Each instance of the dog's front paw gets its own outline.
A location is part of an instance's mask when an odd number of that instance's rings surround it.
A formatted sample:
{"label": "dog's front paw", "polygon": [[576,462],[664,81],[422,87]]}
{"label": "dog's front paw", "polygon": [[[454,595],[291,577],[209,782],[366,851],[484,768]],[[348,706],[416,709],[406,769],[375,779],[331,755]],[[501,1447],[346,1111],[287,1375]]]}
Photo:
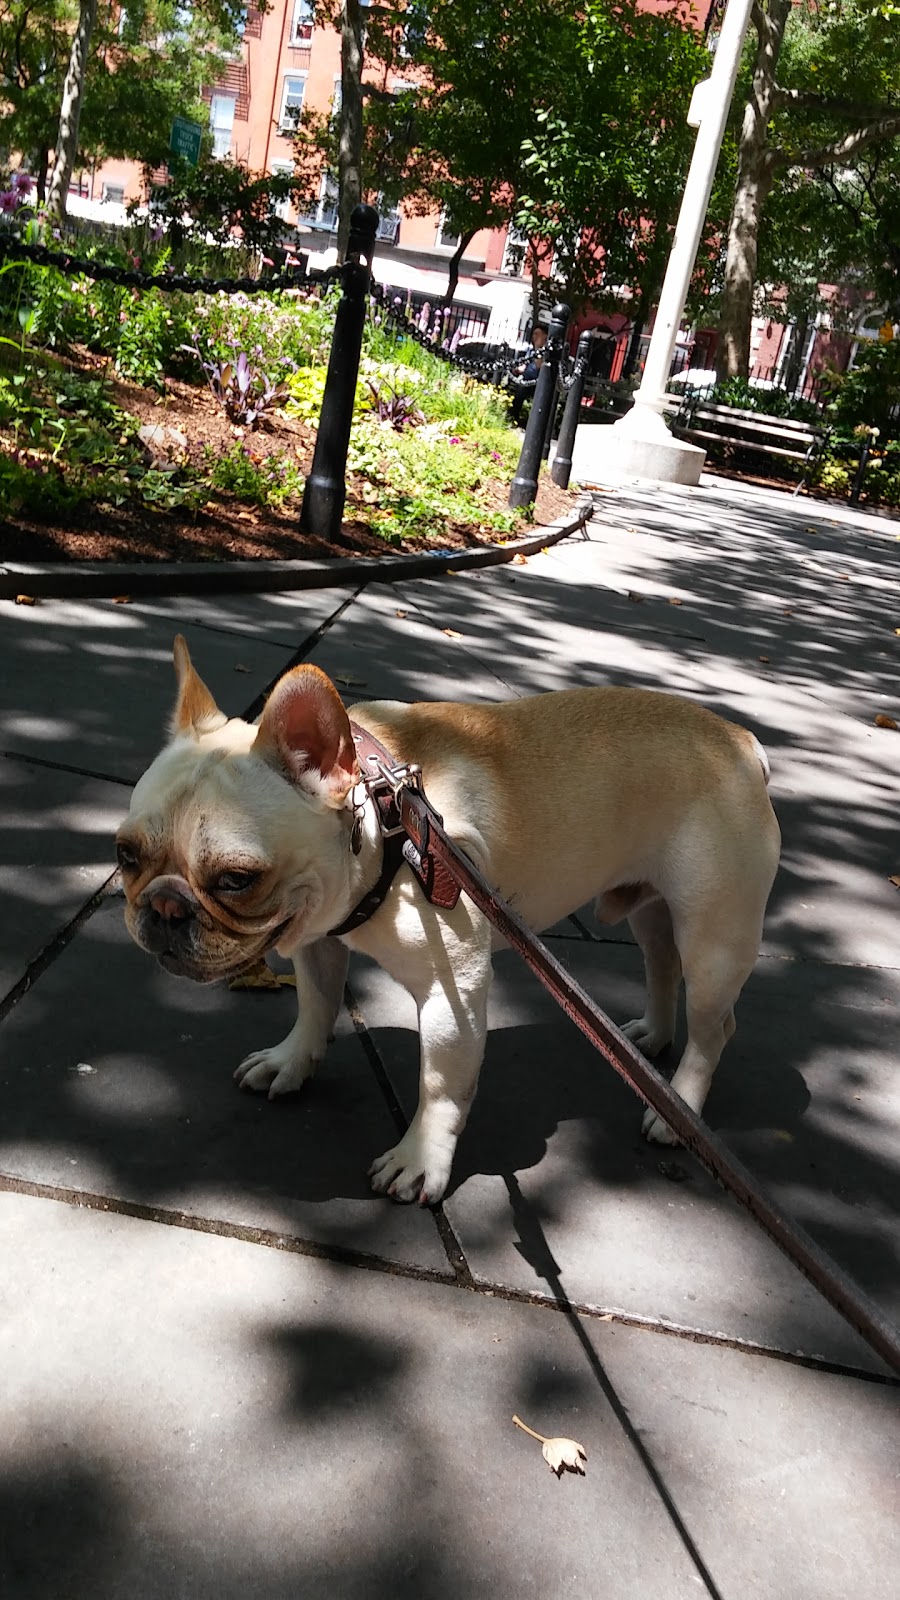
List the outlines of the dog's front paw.
{"label": "dog's front paw", "polygon": [[318,1064],[312,1057],[289,1048],[287,1040],[276,1046],[254,1052],[247,1056],[234,1073],[234,1077],[242,1089],[268,1093],[269,1100],[299,1090],[307,1079],[312,1076]]}
{"label": "dog's front paw", "polygon": [[623,1025],[620,1031],[648,1058],[655,1057],[672,1042],[672,1036],[659,1028],[654,1028],[646,1017],[641,1017]]}
{"label": "dog's front paw", "polygon": [[433,1204],[441,1199],[449,1179],[452,1155],[443,1156],[441,1152],[430,1149],[420,1135],[410,1129],[398,1145],[374,1161],[369,1170],[373,1190],[405,1203],[416,1201],[421,1205]]}
{"label": "dog's front paw", "polygon": [[648,1108],[644,1115],[642,1123],[642,1132],[648,1142],[671,1146],[677,1145],[679,1141],[675,1133],[652,1108]]}

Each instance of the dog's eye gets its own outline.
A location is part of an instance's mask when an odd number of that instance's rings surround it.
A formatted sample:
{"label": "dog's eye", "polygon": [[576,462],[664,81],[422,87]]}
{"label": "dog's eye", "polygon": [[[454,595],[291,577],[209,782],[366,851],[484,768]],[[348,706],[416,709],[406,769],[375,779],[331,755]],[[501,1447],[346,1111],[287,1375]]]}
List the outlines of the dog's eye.
{"label": "dog's eye", "polygon": [[133,845],[120,841],[117,845],[117,859],[120,869],[127,871],[136,870],[139,864],[138,852]]}
{"label": "dog's eye", "polygon": [[240,893],[251,887],[259,878],[259,873],[251,871],[231,871],[220,874],[216,882],[215,887],[218,892],[227,893]]}

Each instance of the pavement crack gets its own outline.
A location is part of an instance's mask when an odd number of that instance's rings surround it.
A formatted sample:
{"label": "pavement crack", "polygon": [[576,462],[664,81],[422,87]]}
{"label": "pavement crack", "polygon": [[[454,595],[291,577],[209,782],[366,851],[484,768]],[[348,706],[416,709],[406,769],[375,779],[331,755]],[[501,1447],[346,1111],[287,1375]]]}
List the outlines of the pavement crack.
{"label": "pavement crack", "polygon": [[243,720],[252,723],[261,713],[269,694],[284,675],[307,658],[330,629],[356,601],[368,585],[364,580],[353,591],[324,621],[306,637],[293,653],[286,665],[282,667],[256,696],[242,714]]}
{"label": "pavement crack", "polygon": [[24,974],[0,1001],[0,1023],[9,1013],[29,991],[48,967],[54,962],[83,926],[116,890],[118,882],[118,868],[112,868],[109,876],[100,887],[69,921],[62,927],[29,964]]}
{"label": "pavement crack", "polygon": [[136,781],[134,778],[125,778],[106,772],[39,757],[28,753],[5,750],[0,750],[0,756],[23,765],[64,772],[129,788],[133,788]]}

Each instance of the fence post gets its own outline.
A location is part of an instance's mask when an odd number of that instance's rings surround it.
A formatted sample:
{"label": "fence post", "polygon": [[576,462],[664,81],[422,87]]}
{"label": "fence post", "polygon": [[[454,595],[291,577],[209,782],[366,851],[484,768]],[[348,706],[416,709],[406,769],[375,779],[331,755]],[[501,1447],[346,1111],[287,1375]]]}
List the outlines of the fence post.
{"label": "fence post", "polygon": [[346,259],[341,269],[342,297],[338,306],[311,471],[306,481],[300,515],[300,532],[332,540],[340,533],[346,493],[346,466],[366,309],[366,298],[371,276],[371,265],[379,214],[372,206],[360,205],[352,211]]}
{"label": "fence post", "polygon": [[873,444],[880,434],[880,430],[876,427],[869,426],[866,430],[857,471],[853,483],[849,500],[850,505],[855,506],[859,504],[864,479],[868,463],[869,455]]}
{"label": "fence post", "polygon": [[539,372],[516,474],[512,482],[508,502],[513,509],[533,504],[535,499],[545,437],[557,404],[557,385],[559,366],[570,309],[568,305],[557,303],[552,310],[547,346],[547,356]]}
{"label": "fence post", "polygon": [[590,331],[586,329],[579,338],[575,363],[568,389],[564,413],[557,444],[557,448],[551,471],[552,481],[563,489],[568,487],[572,464],[574,443],[590,356],[592,337]]}

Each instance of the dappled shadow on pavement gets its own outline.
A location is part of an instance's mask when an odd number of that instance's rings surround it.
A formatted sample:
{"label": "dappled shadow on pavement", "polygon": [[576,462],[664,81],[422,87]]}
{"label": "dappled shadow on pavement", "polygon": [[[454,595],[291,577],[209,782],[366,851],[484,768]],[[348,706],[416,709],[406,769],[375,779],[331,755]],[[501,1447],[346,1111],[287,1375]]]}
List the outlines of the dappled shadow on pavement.
{"label": "dappled shadow on pavement", "polygon": [[[312,659],[348,680],[345,697],[505,696],[582,683],[624,682],[689,694],[753,727],[768,748],[785,848],[760,963],[738,1011],[738,1026],[707,1105],[709,1119],[800,1219],[881,1299],[895,1293],[898,1186],[895,1161],[896,890],[897,735],[873,727],[876,711],[892,711],[897,547],[892,531],[838,526],[819,507],[730,505],[721,495],[621,495],[605,498],[589,542],[573,541],[524,567],[365,594],[314,643]],[[389,1114],[347,1022],[328,1068],[296,1103],[276,1106],[234,1090],[229,1074],[245,1051],[275,1040],[289,1026],[290,998],[206,993],[163,977],[123,936],[116,905],[95,915],[4,1023],[5,1118],[0,1165],[25,1177],[170,1205],[438,1267],[444,1260],[427,1223],[369,1198],[364,1167],[394,1136]],[[718,1302],[716,1280],[739,1274],[737,1238],[711,1185],[689,1162],[685,1181],[671,1183],[637,1135],[638,1107],[630,1093],[502,958],[483,1085],[460,1149],[450,1210],[471,1196],[463,1231],[484,1271],[509,1275],[514,1242],[505,1177],[527,1173],[529,1204],[546,1207],[553,1249],[564,1256],[568,1292],[602,1303],[615,1250],[650,1254],[674,1270],[631,1278],[646,1311],[659,1285],[685,1293],[696,1239],[711,1229],[727,1265],[704,1267],[710,1318]],[[171,697],[170,635],[185,623],[176,606],[128,607],[42,607],[7,631],[14,674],[4,742],[19,755],[57,761],[125,784],[154,752]],[[198,664],[228,711],[239,711],[346,597],[221,602],[187,628]],[[641,972],[632,947],[609,940],[565,943],[566,960],[618,1021],[636,1013]],[[408,1109],[414,1088],[415,1039],[377,1009],[374,990],[361,999],[382,1056]],[[768,1306],[759,1327],[793,1346],[802,1339],[804,1310]],[[13,884],[10,929],[43,893],[39,871]],[[113,865],[87,811],[80,825],[85,861]],[[766,1293],[747,1281],[732,1308]]]}

